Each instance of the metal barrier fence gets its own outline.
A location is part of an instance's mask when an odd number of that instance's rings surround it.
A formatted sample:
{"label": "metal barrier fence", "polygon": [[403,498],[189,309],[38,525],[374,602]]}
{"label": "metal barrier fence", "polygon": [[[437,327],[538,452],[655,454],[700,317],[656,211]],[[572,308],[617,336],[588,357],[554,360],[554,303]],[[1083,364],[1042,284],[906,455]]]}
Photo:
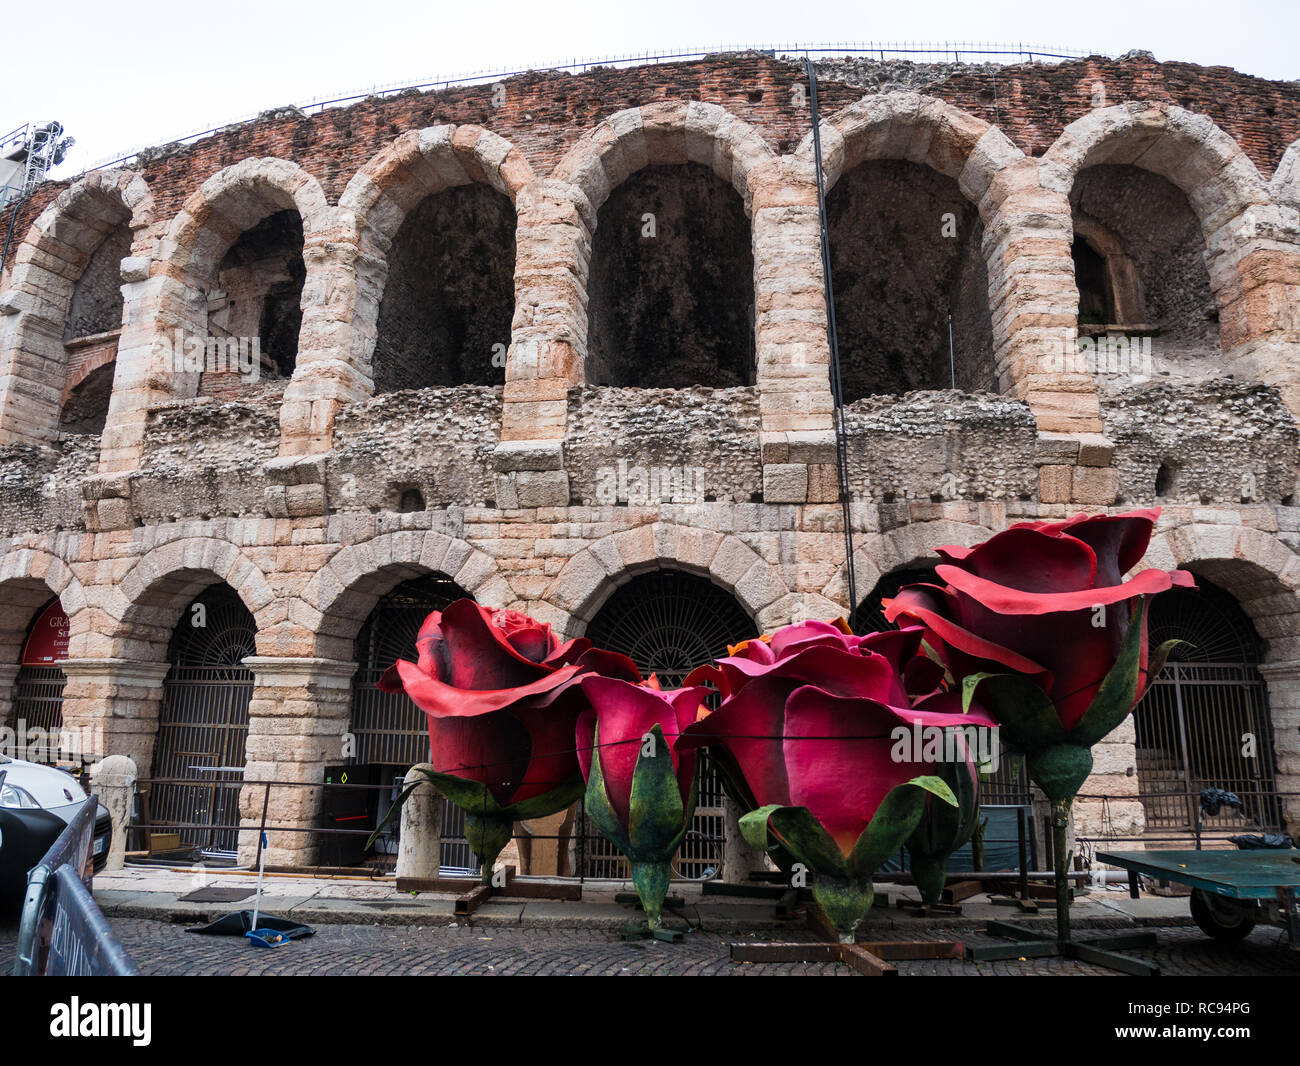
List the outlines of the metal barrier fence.
{"label": "metal barrier fence", "polygon": [[14,976],[133,976],[139,974],[89,893],[93,873],[91,843],[98,806],[97,796],[91,795],[28,877],[28,885],[21,916],[14,969]]}

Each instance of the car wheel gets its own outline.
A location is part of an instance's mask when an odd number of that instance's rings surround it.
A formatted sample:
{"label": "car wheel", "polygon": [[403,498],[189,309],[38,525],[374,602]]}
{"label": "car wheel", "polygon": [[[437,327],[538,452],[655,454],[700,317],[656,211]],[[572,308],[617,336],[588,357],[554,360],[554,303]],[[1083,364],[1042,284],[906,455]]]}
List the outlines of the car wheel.
{"label": "car wheel", "polygon": [[1204,892],[1199,889],[1193,889],[1190,901],[1191,914],[1196,924],[1207,935],[1224,943],[1235,943],[1247,937],[1255,926],[1254,905]]}

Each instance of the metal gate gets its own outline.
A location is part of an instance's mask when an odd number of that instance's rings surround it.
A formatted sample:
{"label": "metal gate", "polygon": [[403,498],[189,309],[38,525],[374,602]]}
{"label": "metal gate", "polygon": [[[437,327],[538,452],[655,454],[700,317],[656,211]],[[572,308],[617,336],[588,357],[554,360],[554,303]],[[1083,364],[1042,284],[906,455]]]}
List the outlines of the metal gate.
{"label": "metal gate", "polygon": [[[632,579],[613,593],[588,625],[586,635],[595,645],[628,655],[645,677],[656,673],[663,688],[678,687],[693,668],[725,655],[728,646],[759,635],[753,622],[732,596],[706,579],[664,568]],[[701,759],[699,792],[693,822],[672,865],[677,877],[699,879],[721,875],[725,825],[724,794],[720,778],[705,756]],[[626,879],[629,875],[627,859],[587,823],[580,812],[579,823],[585,876]]]}
{"label": "metal gate", "polygon": [[[447,577],[428,575],[404,582],[379,601],[356,638],[358,669],[353,682],[350,730],[356,741],[356,753],[351,761],[360,764],[375,764],[391,767],[395,776],[402,776],[412,765],[427,762],[430,756],[427,716],[403,693],[386,693],[376,686],[383,672],[399,659],[414,661],[418,658],[415,643],[418,632],[430,613],[444,608],[457,599],[469,598],[467,593]],[[464,836],[464,811],[452,804],[443,803],[440,866],[461,871],[474,868],[472,852]]]}
{"label": "metal gate", "polygon": [[149,824],[177,826],[183,846],[200,848],[205,854],[232,858],[237,848],[238,829],[217,827],[239,825],[239,784],[243,778],[253,674],[241,661],[255,653],[255,622],[235,591],[223,583],[204,591],[182,614],[169,648],[170,671],[165,679],[152,776],[160,782],[152,786],[149,798]]}
{"label": "metal gate", "polygon": [[[1231,596],[1198,576],[1198,590],[1174,589],[1152,599],[1148,639],[1153,647],[1173,637],[1189,642],[1171,652],[1170,661],[1135,710],[1137,769],[1148,829],[1194,830],[1198,811],[1195,796],[1202,788],[1217,787],[1237,792],[1246,804],[1246,816],[1269,828],[1282,824],[1275,791],[1273,743],[1266,684],[1259,672],[1260,646],[1252,624]],[[1234,815],[1206,822],[1208,829],[1241,825]]]}

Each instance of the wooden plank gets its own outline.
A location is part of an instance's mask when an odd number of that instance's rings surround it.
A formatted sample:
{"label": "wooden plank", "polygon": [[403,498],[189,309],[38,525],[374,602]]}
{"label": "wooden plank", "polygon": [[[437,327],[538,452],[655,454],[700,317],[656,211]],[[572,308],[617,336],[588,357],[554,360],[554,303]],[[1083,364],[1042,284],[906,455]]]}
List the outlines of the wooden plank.
{"label": "wooden plank", "polygon": [[528,882],[516,879],[510,882],[507,888],[493,891],[493,898],[546,899],[566,901],[579,901],[583,898],[581,884],[534,882]]}

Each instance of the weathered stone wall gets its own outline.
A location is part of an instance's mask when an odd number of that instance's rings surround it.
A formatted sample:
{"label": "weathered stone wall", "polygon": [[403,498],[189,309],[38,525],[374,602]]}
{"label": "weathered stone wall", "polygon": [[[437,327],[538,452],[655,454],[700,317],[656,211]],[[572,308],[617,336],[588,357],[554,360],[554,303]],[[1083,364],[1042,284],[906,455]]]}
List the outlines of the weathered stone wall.
{"label": "weathered stone wall", "polygon": [[[577,636],[619,583],[658,566],[688,569],[727,591],[758,628],[849,612],[811,140],[800,65],[748,54],[685,64],[511,78],[498,108],[490,85],[407,94],[307,116],[286,109],[193,143],[144,153],[132,166],[41,189],[17,220],[24,237],[0,292],[0,588],[5,648],[15,644],[46,593],[59,594],[73,627],[64,721],[102,726],[109,747],[150,763],[168,642],[183,608],[203,586],[227,581],[257,622],[247,779],[318,781],[345,730],[357,632],[381,595],[417,574],[445,574],[485,604],[519,608]],[[1299,792],[1300,509],[1293,506],[1300,401],[1300,185],[1297,181],[1300,87],[1139,57],[1036,67],[917,67],[854,61],[823,66],[823,163],[832,197],[849,198],[867,177],[921,167],[929,198],[894,180],[889,192],[910,222],[898,233],[881,226],[844,269],[849,294],[854,266],[933,306],[886,306],[894,352],[934,361],[934,297],[952,292],[965,389],[860,398],[846,409],[858,597],[889,572],[928,561],[934,544],[971,544],[1017,521],[1166,503],[1148,564],[1190,567],[1236,595],[1266,643],[1280,787]],[[1176,265],[1163,279],[1161,337],[1195,329],[1206,292],[1219,318],[1219,381],[1191,384],[1175,372],[1149,386],[1103,378],[1062,363],[1078,343],[1071,192],[1103,166],[1139,166],[1179,189],[1177,197],[1144,176],[1156,220],[1127,191],[1109,221],[1132,232],[1129,254],[1153,268],[1163,247]],[[446,192],[509,204],[513,259],[500,239],[475,252],[499,276],[475,321],[495,336],[507,301],[509,354],[500,383],[383,392],[387,298],[414,306],[439,261],[432,244],[462,223],[430,207]],[[288,211],[302,224],[301,324],[291,380],[256,383],[174,373],[159,349],[171,330],[222,327],[217,292],[239,236]],[[101,438],[59,435],[71,364],[62,340],[77,286],[109,231],[126,223],[133,243],[119,266],[125,307],[110,412]],[[669,186],[691,164],[713,172],[660,210],[689,270],[684,278],[616,240],[604,260],[592,250],[639,215],[637,199]],[[712,245],[746,266],[748,285],[709,276],[701,287],[726,300],[720,317],[691,302]],[[913,234],[942,202],[959,216],[960,255],[936,257]],[[1131,744],[1122,737],[1101,758],[1093,784],[1131,802]],[[742,386],[708,389],[709,330],[746,359]],[[629,389],[619,359],[653,378],[684,353],[689,388]],[[433,354],[441,326],[409,317],[400,346],[417,361]],[[601,326],[625,297],[635,300],[631,341]],[[274,816],[309,821],[316,810],[304,794],[277,799]],[[1167,501],[1154,500],[1159,464],[1177,463]],[[275,839],[278,862],[307,855],[302,839]],[[629,268],[647,262],[658,280],[645,296]],[[260,281],[233,295],[240,314],[257,304]],[[423,231],[404,267],[402,227]],[[399,514],[407,490],[419,491],[426,509]],[[621,257],[627,278],[602,295]],[[464,277],[457,299],[480,300]]]}
{"label": "weathered stone wall", "polygon": [[856,401],[846,409],[850,480],[855,498],[880,502],[964,500],[1025,500],[1035,496],[1038,476],[1034,460],[1037,431],[1028,404],[985,393],[973,395],[948,390],[908,393],[905,397],[874,397]]}
{"label": "weathered stone wall", "polygon": [[569,427],[564,446],[565,468],[571,472],[571,502],[587,506],[620,502],[701,502],[717,500],[749,502],[762,496],[762,469],[759,459],[759,410],[757,393],[753,388],[667,390],[602,388],[589,386],[571,392]]}
{"label": "weathered stone wall", "polygon": [[395,511],[403,489],[418,488],[429,506],[486,506],[493,498],[491,456],[500,434],[501,390],[479,386],[463,386],[456,388],[409,390],[390,393],[344,408],[338,417],[336,445],[329,464],[329,506],[340,511]]}
{"label": "weathered stone wall", "polygon": [[[1106,395],[1102,408],[1108,434],[1115,442],[1121,502],[1144,503],[1153,500],[1235,506],[1245,503],[1290,501],[1295,488],[1300,447],[1300,431],[1275,388],[1234,381],[1216,381],[1194,386],[1159,381],[1117,389]],[[1157,474],[1162,466],[1169,472],[1158,494]]]}

